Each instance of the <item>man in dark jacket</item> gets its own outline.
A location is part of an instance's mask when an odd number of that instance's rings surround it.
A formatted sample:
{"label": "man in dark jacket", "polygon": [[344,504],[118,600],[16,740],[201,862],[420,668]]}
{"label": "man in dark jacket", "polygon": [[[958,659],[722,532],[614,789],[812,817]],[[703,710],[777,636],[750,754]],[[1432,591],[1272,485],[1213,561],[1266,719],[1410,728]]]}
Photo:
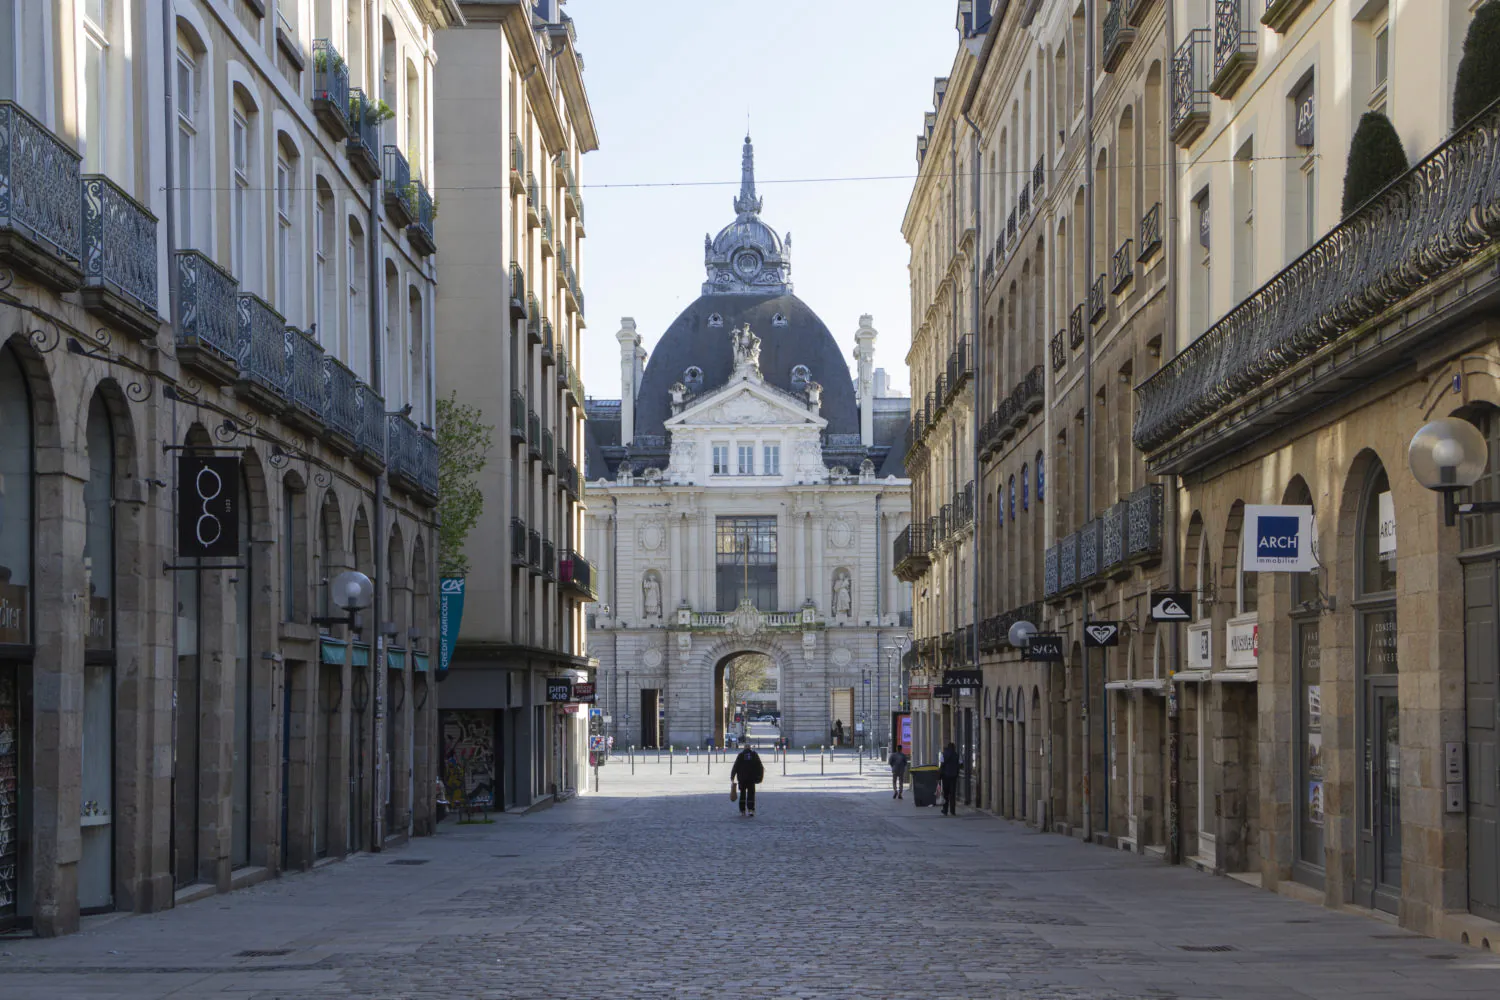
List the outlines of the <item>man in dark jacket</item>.
{"label": "man in dark jacket", "polygon": [[893,785],[893,798],[903,798],[904,785],[909,764],[909,758],[898,743],[888,758],[888,762],[891,768]]}
{"label": "man in dark jacket", "polygon": [[755,787],[764,779],[764,768],[760,757],[748,741],[736,758],[731,771],[731,782],[737,782],[739,790],[739,811],[742,816],[747,815],[753,818],[755,814]]}
{"label": "man in dark jacket", "polygon": [[957,785],[961,767],[961,759],[955,743],[949,742],[941,755],[939,771],[942,787],[944,815],[956,815]]}

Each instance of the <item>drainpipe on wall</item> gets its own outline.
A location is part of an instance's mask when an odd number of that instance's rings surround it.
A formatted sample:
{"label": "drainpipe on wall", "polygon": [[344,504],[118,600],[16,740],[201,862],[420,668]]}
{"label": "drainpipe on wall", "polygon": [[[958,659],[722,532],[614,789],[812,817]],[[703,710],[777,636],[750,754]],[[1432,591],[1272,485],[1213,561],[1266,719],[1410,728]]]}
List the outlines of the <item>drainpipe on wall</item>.
{"label": "drainpipe on wall", "polygon": [[[385,774],[384,734],[385,692],[384,649],[385,637],[381,630],[382,624],[385,559],[384,514],[386,487],[386,474],[382,471],[375,477],[372,527],[373,535],[373,564],[375,584],[371,612],[374,640],[371,644],[370,679],[372,712],[371,823],[371,851],[381,851],[383,842],[384,799],[381,793],[383,777],[393,781],[392,777]],[[370,370],[370,386],[383,400],[382,331],[383,296],[380,292],[380,281],[383,271],[380,249],[380,212],[381,180],[370,181],[368,276],[371,365]],[[386,424],[382,401],[378,415],[380,437],[385,438]]]}
{"label": "drainpipe on wall", "polygon": [[[1085,216],[1086,260],[1090,265],[1085,275],[1085,302],[1092,286],[1095,242],[1094,136],[1095,24],[1095,0],[1085,0],[1085,95],[1086,99]],[[1085,488],[1083,525],[1093,518],[1094,461],[1093,446],[1094,436],[1093,319],[1085,315],[1084,424],[1084,472]],[[1080,709],[1082,745],[1082,840],[1090,843],[1093,838],[1092,793],[1092,743],[1090,710],[1091,656],[1086,642],[1083,648],[1083,674]],[[1083,597],[1083,624],[1086,629],[1090,621],[1089,599],[1085,593]]]}
{"label": "drainpipe on wall", "polygon": [[[970,348],[972,371],[970,378],[972,406],[970,434],[973,492],[971,518],[971,592],[970,596],[971,626],[969,637],[970,660],[976,670],[979,666],[978,629],[980,597],[980,544],[981,522],[978,505],[980,444],[979,439],[980,361],[981,353],[977,349],[981,324],[980,315],[981,270],[979,249],[982,245],[981,189],[982,131],[965,110],[962,117],[972,131],[972,204],[974,236],[972,258],[971,300],[973,329]],[[983,73],[984,64],[982,60],[976,69],[976,73]],[[965,766],[972,770],[972,760],[966,760]],[[999,25],[993,23],[990,30],[999,31]],[[971,780],[968,786],[971,794],[974,786]]]}
{"label": "drainpipe on wall", "polygon": [[[1181,659],[1181,628],[1176,625],[1168,625],[1168,662],[1166,666],[1166,699],[1168,739],[1168,812],[1166,861],[1171,864],[1180,864],[1182,860],[1180,795],[1181,791],[1180,758],[1180,707],[1174,674]],[[1166,324],[1161,363],[1166,364],[1178,351],[1177,276],[1178,180],[1176,166],[1176,145],[1169,140],[1165,163],[1167,186],[1167,232],[1164,242],[1167,289]],[[1181,575],[1178,528],[1178,478],[1168,474],[1163,482],[1164,560],[1169,569],[1172,590],[1180,589]],[[1169,55],[1175,53],[1175,4],[1167,3],[1165,28]],[[1171,120],[1171,87],[1162,87],[1165,107],[1161,109],[1163,123]]]}
{"label": "drainpipe on wall", "polygon": [[[175,131],[174,76],[176,67],[174,14],[173,5],[163,3],[162,8],[163,29],[164,127],[163,157],[166,194],[163,210],[167,273],[168,315],[174,338],[180,327],[180,293],[175,264],[177,246],[176,221],[176,169],[173,138]],[[175,881],[176,823],[168,820],[169,851],[168,860],[167,899],[159,900],[155,897],[156,872],[148,872],[146,913],[165,908]],[[180,659],[177,616],[180,605],[179,574],[171,572],[172,614],[170,628],[172,651],[172,705],[177,705],[178,666]],[[176,462],[172,462],[170,517],[165,537],[171,539],[177,516]],[[169,796],[169,818],[171,803],[175,803],[176,751],[174,740]],[[171,410],[172,444],[178,444],[177,404],[174,397]]]}

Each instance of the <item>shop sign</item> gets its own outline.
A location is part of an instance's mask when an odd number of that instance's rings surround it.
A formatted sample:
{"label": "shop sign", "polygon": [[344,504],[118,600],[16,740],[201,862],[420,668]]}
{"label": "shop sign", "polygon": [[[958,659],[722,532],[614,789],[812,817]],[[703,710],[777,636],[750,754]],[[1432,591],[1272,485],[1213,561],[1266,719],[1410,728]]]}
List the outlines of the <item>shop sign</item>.
{"label": "shop sign", "polygon": [[965,688],[974,687],[982,687],[984,682],[982,671],[978,670],[946,670],[943,675],[943,683],[948,686]]}
{"label": "shop sign", "polygon": [[178,460],[177,514],[178,558],[216,558],[237,556],[239,552],[239,519],[236,505],[240,492],[240,459],[236,457],[204,456],[180,456]]}
{"label": "shop sign", "polygon": [[932,696],[932,688],[929,686],[911,686],[908,690],[908,699],[913,700],[925,699]]}
{"label": "shop sign", "polygon": [[932,690],[933,698],[944,699],[952,697],[954,691],[951,687],[944,685],[937,685]]}
{"label": "shop sign", "polygon": [[575,682],[572,686],[572,700],[580,703],[593,704],[596,700],[596,688],[594,682]]}
{"label": "shop sign", "polygon": [[1379,555],[1383,558],[1393,558],[1397,552],[1396,518],[1392,493],[1388,491],[1378,494],[1379,540]]}
{"label": "shop sign", "polygon": [[1058,634],[1035,633],[1031,637],[1023,652],[1023,660],[1038,662],[1063,662],[1063,637]]}
{"label": "shop sign", "polygon": [[1092,622],[1084,627],[1085,645],[1090,647],[1101,648],[1118,646],[1120,629],[1119,622]]}
{"label": "shop sign", "polygon": [[579,713],[580,707],[577,703],[566,703],[561,706],[564,713],[570,715]]}
{"label": "shop sign", "polygon": [[1151,620],[1157,622],[1187,622],[1192,620],[1192,600],[1189,592],[1179,591],[1156,591],[1151,598],[1152,603],[1150,614]]}
{"label": "shop sign", "polygon": [[547,701],[552,702],[567,702],[571,700],[572,694],[572,680],[568,678],[548,678],[546,682]]}
{"label": "shop sign", "polygon": [[1255,614],[1230,620],[1226,625],[1226,666],[1234,669],[1255,668],[1258,664],[1258,618]]}
{"label": "shop sign", "polygon": [[440,681],[446,676],[461,626],[465,597],[466,577],[443,577],[440,581],[440,652],[437,676]]}
{"label": "shop sign", "polygon": [[1242,570],[1249,572],[1305,572],[1318,567],[1313,510],[1310,505],[1245,505],[1242,535]]}
{"label": "shop sign", "polygon": [[909,755],[911,751],[912,739],[912,721],[910,713],[897,713],[895,730],[898,734],[898,740],[901,751]]}
{"label": "shop sign", "polygon": [[1211,622],[1204,622],[1190,626],[1187,630],[1187,663],[1189,669],[1200,670],[1211,670],[1212,662]]}

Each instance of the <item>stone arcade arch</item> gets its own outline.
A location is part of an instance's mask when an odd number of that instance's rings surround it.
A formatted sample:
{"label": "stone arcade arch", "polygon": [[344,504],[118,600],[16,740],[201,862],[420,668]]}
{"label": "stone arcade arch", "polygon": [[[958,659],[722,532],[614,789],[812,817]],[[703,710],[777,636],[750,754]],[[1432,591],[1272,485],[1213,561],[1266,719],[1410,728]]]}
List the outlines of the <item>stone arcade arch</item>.
{"label": "stone arcade arch", "polygon": [[690,739],[702,739],[695,733],[712,734],[716,745],[724,746],[726,714],[732,721],[732,712],[714,712],[714,705],[725,706],[727,698],[725,687],[726,674],[729,663],[740,656],[759,655],[769,658],[776,678],[778,708],[782,715],[780,733],[792,738],[800,719],[803,728],[821,725],[821,714],[810,713],[792,698],[798,679],[794,654],[783,648],[780,638],[773,636],[729,637],[709,645],[691,658],[699,666],[693,673],[702,679],[685,693],[690,700],[684,701],[675,693],[669,692],[675,717],[673,724],[679,733],[684,725]]}

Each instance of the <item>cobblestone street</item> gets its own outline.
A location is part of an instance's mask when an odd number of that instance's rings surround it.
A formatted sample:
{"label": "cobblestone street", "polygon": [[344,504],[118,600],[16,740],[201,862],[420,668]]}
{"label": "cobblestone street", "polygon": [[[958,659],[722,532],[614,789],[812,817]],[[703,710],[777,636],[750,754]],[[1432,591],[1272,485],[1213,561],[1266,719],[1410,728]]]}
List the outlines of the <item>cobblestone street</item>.
{"label": "cobblestone street", "polygon": [[757,818],[741,821],[726,798],[729,764],[685,763],[612,763],[601,772],[601,793],[486,825],[444,825],[439,836],[153,915],[91,917],[75,937],[0,940],[0,996],[7,1000],[234,996],[259,1000],[312,997],[863,998],[1416,998],[1495,995],[1500,962],[1494,955],[1416,936],[1369,917],[1336,913],[1215,878],[967,812],[954,819],[891,800],[884,767],[861,774],[844,758],[820,776],[816,759],[792,762],[787,776],[769,759]]}

